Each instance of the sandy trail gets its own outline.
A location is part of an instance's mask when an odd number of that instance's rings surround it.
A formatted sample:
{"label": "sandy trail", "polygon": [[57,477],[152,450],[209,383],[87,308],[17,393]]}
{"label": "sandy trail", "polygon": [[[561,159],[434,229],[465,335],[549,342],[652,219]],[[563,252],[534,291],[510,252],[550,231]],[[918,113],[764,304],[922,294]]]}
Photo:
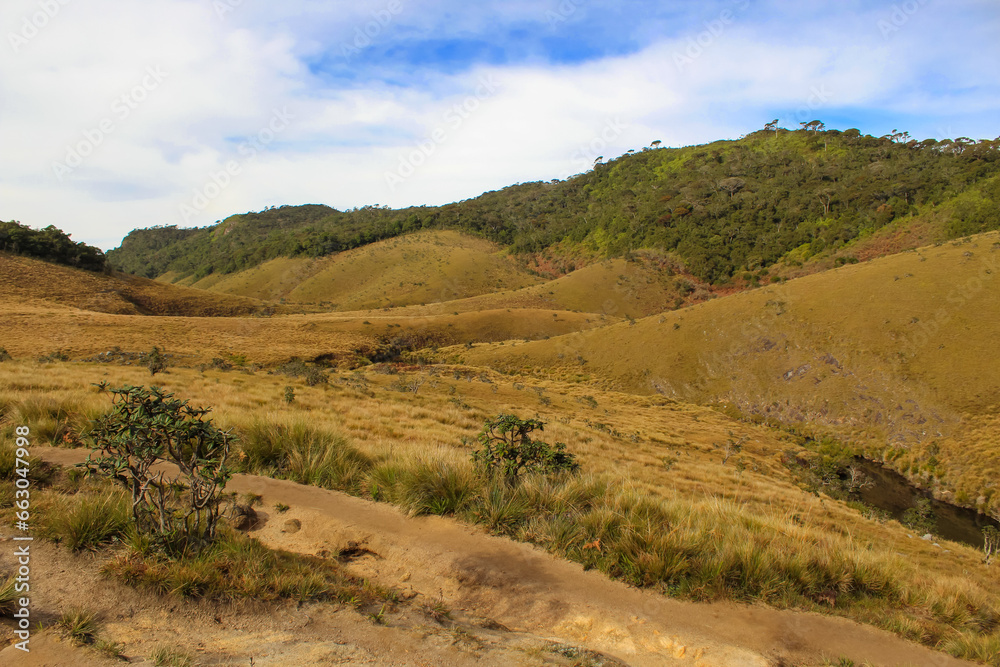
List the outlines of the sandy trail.
{"label": "sandy trail", "polygon": [[[250,533],[270,546],[303,553],[335,556],[351,546],[355,555],[345,566],[348,570],[431,602],[439,601],[467,618],[485,619],[511,630],[570,643],[608,654],[636,667],[668,665],[749,666],[816,664],[824,658],[846,658],[875,665],[930,665],[941,667],[972,665],[853,621],[823,615],[725,603],[702,604],[674,600],[608,579],[602,574],[545,553],[536,547],[489,535],[479,528],[441,517],[409,517],[393,507],[287,481],[249,475],[235,475],[227,490],[263,495],[260,524]],[[87,451],[36,447],[34,453],[53,463],[71,465],[84,459]],[[272,508],[280,502],[291,509],[279,514]]]}

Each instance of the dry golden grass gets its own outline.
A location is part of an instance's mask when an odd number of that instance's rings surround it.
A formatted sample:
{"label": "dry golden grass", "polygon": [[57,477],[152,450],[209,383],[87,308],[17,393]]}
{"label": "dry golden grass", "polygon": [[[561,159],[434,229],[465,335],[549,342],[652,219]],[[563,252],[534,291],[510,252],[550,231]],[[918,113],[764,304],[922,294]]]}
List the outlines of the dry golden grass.
{"label": "dry golden grass", "polygon": [[[876,456],[952,439],[976,444],[978,472],[968,479],[980,480],[979,487],[966,489],[966,494],[987,495],[987,480],[998,476],[996,445],[988,445],[990,426],[978,436],[971,433],[977,415],[993,415],[1000,402],[1000,356],[993,353],[994,341],[1000,338],[1000,234],[990,233],[965,241],[930,247],[715,300],[683,310],[643,319],[632,326],[625,322],[513,348],[489,346],[470,351],[444,350],[449,359],[569,379],[587,377],[605,381],[605,386],[645,394],[657,393],[693,402],[726,404],[751,417],[833,433],[868,444]],[[994,497],[986,507],[1000,513],[1000,497]]]}
{"label": "dry golden grass", "polygon": [[[779,459],[794,442],[782,432],[734,420],[716,410],[679,403],[660,396],[639,397],[600,389],[590,384],[507,376],[464,366],[378,366],[333,375],[330,384],[311,387],[287,376],[176,368],[155,377],[155,383],[196,405],[211,405],[218,425],[246,433],[255,423],[301,425],[320,432],[344,435],[347,444],[366,460],[386,462],[401,468],[445,465],[456,471],[469,470],[470,447],[462,441],[475,435],[486,417],[504,411],[547,421],[544,439],[564,442],[579,457],[585,478],[602,475],[626,484],[601,502],[623,503],[621,516],[632,526],[634,509],[659,502],[684,530],[670,539],[692,545],[708,539],[720,564],[745,559],[760,571],[746,574],[769,596],[767,564],[781,562],[784,574],[773,576],[777,592],[785,576],[808,576],[802,564],[816,557],[832,568],[838,561],[874,586],[886,576],[904,588],[876,605],[857,600],[850,606],[833,610],[929,643],[966,641],[945,627],[974,627],[975,619],[947,621],[969,604],[980,610],[1000,605],[1000,582],[974,548],[945,542],[941,548],[916,538],[896,522],[876,523],[834,498],[812,495],[797,487]],[[26,422],[55,439],[82,426],[85,417],[108,408],[107,397],[97,394],[90,382],[149,384],[148,375],[140,368],[82,363],[37,364],[17,361],[0,364],[0,403],[7,425]],[[522,534],[574,559],[597,557],[550,528],[529,521]],[[615,530],[602,510],[580,516],[588,539],[602,534],[609,545]],[[698,582],[711,571],[710,562],[683,595],[714,596],[719,585]],[[747,437],[745,449],[724,464],[721,446],[729,437]],[[619,576],[634,577],[603,557],[592,564]],[[653,550],[661,537],[640,532],[615,539],[648,541]],[[294,385],[296,400],[288,405],[281,399],[285,385]]]}
{"label": "dry golden grass", "polygon": [[319,259],[299,258],[279,258],[253,268],[227,276],[211,275],[197,282],[182,281],[195,287],[223,293],[247,296],[273,301],[283,299],[299,303],[326,303],[338,311],[359,310],[447,301],[507,289],[516,289],[542,281],[520,268],[493,243],[453,231],[437,230],[419,232],[379,242]]}
{"label": "dry golden grass", "polygon": [[0,252],[0,302],[5,308],[28,305],[56,304],[88,311],[115,314],[128,314],[214,316],[246,315],[258,311],[263,305],[259,300],[218,294],[160,283],[143,278],[118,274],[111,275],[89,272]]}

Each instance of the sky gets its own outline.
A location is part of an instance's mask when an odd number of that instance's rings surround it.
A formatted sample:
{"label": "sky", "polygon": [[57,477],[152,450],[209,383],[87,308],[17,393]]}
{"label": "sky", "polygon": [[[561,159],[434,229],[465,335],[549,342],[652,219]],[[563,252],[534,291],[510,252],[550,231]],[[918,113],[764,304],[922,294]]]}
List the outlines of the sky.
{"label": "sky", "polygon": [[996,0],[714,0],[696,1],[510,0],[506,2],[442,0],[321,1],[317,0],[3,0],[0,21],[0,220],[16,220],[36,228],[54,224],[79,240],[110,250],[134,228],[167,225],[202,227],[234,214],[288,204],[322,203],[335,207],[440,205],[521,182],[566,178],[588,170],[599,156],[608,159],[660,140],[665,147],[741,138],[777,117],[782,128],[817,119],[833,130],[855,128],[878,137],[898,128],[916,138],[996,138],[1000,133],[1000,1]]}

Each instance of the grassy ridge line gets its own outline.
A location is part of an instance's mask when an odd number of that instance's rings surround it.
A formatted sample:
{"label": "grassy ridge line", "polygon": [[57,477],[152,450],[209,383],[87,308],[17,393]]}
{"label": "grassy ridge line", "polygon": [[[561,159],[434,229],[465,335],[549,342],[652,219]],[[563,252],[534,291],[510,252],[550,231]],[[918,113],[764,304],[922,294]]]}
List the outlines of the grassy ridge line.
{"label": "grassy ridge line", "polygon": [[320,206],[288,207],[231,217],[217,225],[188,234],[172,228],[135,230],[108,257],[115,266],[156,276],[171,271],[200,279],[212,273],[232,273],[280,256],[323,256],[420,229],[454,229],[486,237],[518,252],[539,252],[563,242],[613,257],[642,248],[676,252],[694,275],[709,282],[724,282],[745,271],[764,278],[770,266],[787,257],[798,263],[823,252],[840,252],[853,241],[911,214],[945,213],[941,222],[945,235],[954,237],[1000,227],[996,206],[1000,198],[1000,151],[996,140],[965,145],[933,140],[904,143],[863,135],[858,131],[757,131],[741,139],[675,149],[646,150],[622,156],[569,180],[521,184],[445,206],[394,210],[371,206],[344,213]]}
{"label": "grassy ridge line", "polygon": [[726,404],[750,418],[814,430],[829,430],[871,445],[874,454],[920,470],[923,484],[950,498],[960,494],[966,502],[996,515],[1000,512],[1000,500],[990,482],[1000,470],[1000,450],[985,437],[1000,396],[1000,359],[991,351],[1000,334],[1000,235],[992,233],[938,246],[933,246],[727,297],[676,312],[510,348],[489,345],[459,354],[465,363],[572,376],[582,373],[604,379],[617,388],[642,394],[658,392],[688,401]]}

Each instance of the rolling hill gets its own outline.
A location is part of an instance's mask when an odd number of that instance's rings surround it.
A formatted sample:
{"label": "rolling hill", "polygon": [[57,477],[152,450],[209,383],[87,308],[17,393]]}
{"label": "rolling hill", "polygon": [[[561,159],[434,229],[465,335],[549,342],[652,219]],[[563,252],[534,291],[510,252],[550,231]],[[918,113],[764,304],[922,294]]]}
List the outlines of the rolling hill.
{"label": "rolling hill", "polygon": [[989,471],[1000,469],[1000,452],[988,435],[1000,409],[1000,358],[991,351],[1000,334],[1000,234],[990,233],[951,243],[935,245],[717,299],[690,308],[511,348],[492,346],[459,352],[463,363],[488,364],[498,369],[604,380],[607,387],[642,394],[660,394],[686,401],[721,405],[748,418],[817,433],[829,432],[865,444],[873,455],[885,459],[938,492],[1000,514],[1000,499]]}
{"label": "rolling hill", "polygon": [[500,251],[497,245],[483,239],[445,230],[427,230],[382,241],[322,258],[276,258],[256,267],[228,275],[212,274],[199,280],[181,279],[173,272],[160,276],[159,281],[179,283],[210,291],[274,301],[281,300],[302,303],[325,303],[335,310],[360,310],[444,301],[493,292],[502,289],[516,289],[542,282]]}
{"label": "rolling hill", "polygon": [[178,286],[168,285],[131,275],[88,271],[31,258],[0,252],[0,303],[13,310],[28,305],[58,305],[85,311],[113,314],[175,316],[234,316],[254,314],[264,309],[266,305],[255,299],[218,294]]}

